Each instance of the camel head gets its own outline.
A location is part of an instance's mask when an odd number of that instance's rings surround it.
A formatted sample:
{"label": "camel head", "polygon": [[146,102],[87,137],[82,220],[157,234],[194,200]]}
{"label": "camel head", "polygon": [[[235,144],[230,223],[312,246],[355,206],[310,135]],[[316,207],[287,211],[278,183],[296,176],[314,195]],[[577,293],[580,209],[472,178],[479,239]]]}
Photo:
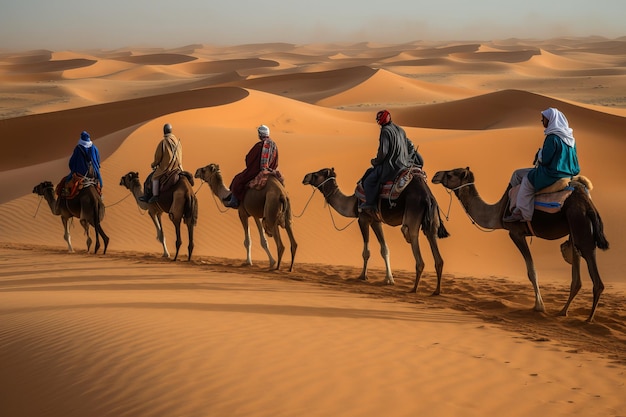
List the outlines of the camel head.
{"label": "camel head", "polygon": [[206,182],[211,182],[211,178],[216,175],[219,175],[219,179],[221,179],[221,173],[219,165],[214,163],[208,165],[197,169],[194,175],[194,178],[199,178]]}
{"label": "camel head", "polygon": [[47,189],[54,189],[53,183],[49,181],[45,181],[41,183],[34,187],[33,192],[34,193],[40,196],[44,196]]}
{"label": "camel head", "polygon": [[302,181],[304,185],[311,185],[317,188],[327,181],[330,178],[337,178],[335,173],[334,168],[324,168],[318,171],[306,174]]}
{"label": "camel head", "polygon": [[455,190],[463,186],[474,182],[474,174],[471,172],[469,167],[464,168],[457,168],[452,170],[446,171],[440,171],[436,172],[432,179],[432,183],[437,184],[442,184],[446,188],[451,190]]}
{"label": "camel head", "polygon": [[138,172],[130,172],[122,177],[121,176],[120,185],[125,187],[130,190],[133,186],[134,184],[138,183],[141,185]]}

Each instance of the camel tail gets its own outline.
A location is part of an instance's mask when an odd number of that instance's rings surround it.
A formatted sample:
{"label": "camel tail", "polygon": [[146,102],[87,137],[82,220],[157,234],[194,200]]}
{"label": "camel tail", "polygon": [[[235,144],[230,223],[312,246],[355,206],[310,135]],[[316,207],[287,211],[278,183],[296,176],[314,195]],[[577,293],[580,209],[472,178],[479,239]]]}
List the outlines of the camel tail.
{"label": "camel tail", "polygon": [[283,194],[281,194],[279,199],[280,203],[280,210],[278,211],[278,215],[276,220],[278,225],[279,225],[285,229],[286,225],[291,223],[291,213],[289,200],[287,196]]}
{"label": "camel tail", "polygon": [[187,201],[185,205],[184,221],[187,226],[196,226],[198,217],[198,210],[197,199],[195,198],[195,194],[192,193],[187,196]]}
{"label": "camel tail", "polygon": [[423,230],[431,230],[436,227],[437,231],[437,238],[445,238],[450,236],[442,221],[440,211],[437,203],[435,199],[431,194],[428,198],[428,203],[426,206],[426,212],[423,219],[422,226]]}
{"label": "camel tail", "polygon": [[290,225],[292,222],[292,215],[290,202],[289,198],[285,195],[285,204],[284,215],[285,225]]}
{"label": "camel tail", "polygon": [[587,211],[587,216],[591,222],[593,227],[593,233],[595,242],[597,247],[602,250],[606,250],[609,249],[609,243],[604,234],[604,229],[603,222],[597,210],[593,206],[592,209]]}
{"label": "camel tail", "polygon": [[450,235],[445,226],[441,217],[441,213],[439,208],[437,204],[437,212],[439,221],[439,225],[437,233],[439,239],[440,238],[441,239],[449,237]]}

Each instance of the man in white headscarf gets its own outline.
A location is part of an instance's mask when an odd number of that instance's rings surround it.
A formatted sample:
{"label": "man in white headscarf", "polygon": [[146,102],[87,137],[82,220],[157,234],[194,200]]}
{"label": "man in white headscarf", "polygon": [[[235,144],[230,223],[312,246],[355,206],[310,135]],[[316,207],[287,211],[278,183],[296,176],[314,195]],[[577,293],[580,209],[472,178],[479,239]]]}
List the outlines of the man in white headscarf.
{"label": "man in white headscarf", "polygon": [[536,155],[536,164],[534,168],[525,168],[516,170],[513,174],[510,182],[512,187],[521,184],[516,201],[516,207],[510,216],[504,218],[504,222],[531,221],[534,210],[534,199],[535,191],[551,185],[561,178],[570,178],[578,174],[580,170],[577,155],[575,139],[573,133],[564,114],[554,107],[542,111],[542,123],[545,128],[544,132],[546,136],[542,147]]}

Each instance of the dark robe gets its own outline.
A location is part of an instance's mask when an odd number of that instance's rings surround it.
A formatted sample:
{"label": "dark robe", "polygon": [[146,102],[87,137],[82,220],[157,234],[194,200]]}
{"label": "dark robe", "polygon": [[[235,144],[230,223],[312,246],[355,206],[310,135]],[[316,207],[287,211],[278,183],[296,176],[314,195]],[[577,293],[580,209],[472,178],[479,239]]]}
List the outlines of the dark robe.
{"label": "dark robe", "polygon": [[246,156],[245,160],[246,164],[246,168],[234,177],[229,188],[238,201],[243,201],[247,188],[247,184],[257,176],[262,169],[266,169],[273,171],[277,169],[278,165],[278,153],[276,145],[270,138],[264,138],[263,140],[259,140],[250,150]]}

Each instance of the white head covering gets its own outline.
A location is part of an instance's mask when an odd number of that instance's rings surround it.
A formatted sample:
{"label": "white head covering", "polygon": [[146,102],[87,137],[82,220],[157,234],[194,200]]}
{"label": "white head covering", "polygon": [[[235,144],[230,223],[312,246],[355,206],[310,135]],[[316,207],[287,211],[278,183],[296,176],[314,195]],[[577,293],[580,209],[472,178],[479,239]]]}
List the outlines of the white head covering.
{"label": "white head covering", "polygon": [[257,130],[260,138],[269,137],[270,133],[270,128],[265,125],[260,125]]}
{"label": "white head covering", "polygon": [[575,146],[575,139],[573,135],[573,129],[570,128],[567,120],[564,114],[555,108],[549,108],[541,112],[544,117],[548,120],[548,125],[544,132],[545,135],[554,134],[560,137],[565,144],[571,147]]}

